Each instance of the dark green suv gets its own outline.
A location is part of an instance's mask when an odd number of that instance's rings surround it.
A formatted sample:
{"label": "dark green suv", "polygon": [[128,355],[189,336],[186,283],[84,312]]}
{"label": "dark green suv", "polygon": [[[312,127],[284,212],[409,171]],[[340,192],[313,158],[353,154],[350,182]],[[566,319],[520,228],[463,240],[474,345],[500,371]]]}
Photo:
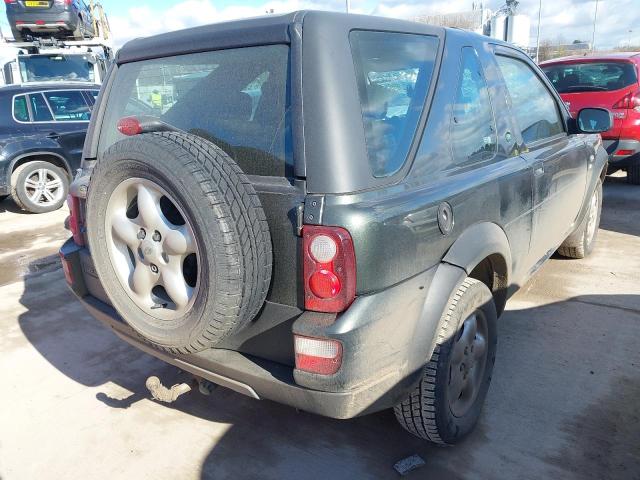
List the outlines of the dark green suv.
{"label": "dark green suv", "polygon": [[330,417],[348,418],[392,407],[407,430],[437,443],[453,444],[472,431],[488,389],[496,353],[497,321],[508,299],[556,250],[569,257],[582,257],[592,251],[598,227],[607,156],[598,133],[610,127],[611,117],[607,110],[585,109],[573,121],[549,81],[524,53],[502,42],[462,31],[375,17],[314,12],[298,12],[191,29],[133,41],[122,47],[94,110],[85,144],[83,166],[70,191],[72,238],[60,250],[68,282],[86,308],[127,342],[186,371],[255,398],[265,398]]}

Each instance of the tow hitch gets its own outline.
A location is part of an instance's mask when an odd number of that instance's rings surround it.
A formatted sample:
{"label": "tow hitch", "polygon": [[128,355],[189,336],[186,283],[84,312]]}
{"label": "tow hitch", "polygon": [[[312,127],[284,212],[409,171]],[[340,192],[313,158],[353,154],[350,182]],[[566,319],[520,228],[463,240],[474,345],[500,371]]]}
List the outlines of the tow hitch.
{"label": "tow hitch", "polygon": [[[165,387],[157,376],[151,376],[146,379],[145,385],[155,400],[166,403],[172,403],[180,396],[191,391],[192,387],[189,383],[183,382],[184,383],[175,384],[170,388]],[[207,380],[197,377],[193,377],[193,379],[198,385],[198,391],[204,395],[210,395],[217,385]]]}

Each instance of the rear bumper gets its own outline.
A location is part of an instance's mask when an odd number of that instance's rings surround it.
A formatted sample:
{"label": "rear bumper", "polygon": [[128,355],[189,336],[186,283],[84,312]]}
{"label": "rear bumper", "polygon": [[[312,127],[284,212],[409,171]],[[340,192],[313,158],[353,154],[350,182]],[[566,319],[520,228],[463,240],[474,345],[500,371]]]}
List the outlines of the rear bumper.
{"label": "rear bumper", "polygon": [[195,375],[254,398],[271,400],[306,411],[333,418],[348,418],[389,408],[404,398],[420,379],[425,359],[422,345],[417,349],[413,343],[430,281],[434,272],[428,271],[397,286],[376,294],[357,298],[347,312],[337,318],[329,315],[304,312],[293,324],[293,332],[305,335],[338,339],[343,345],[344,354],[341,368],[336,374],[328,376],[315,375],[300,371],[290,366],[227,349],[215,348],[188,355],[175,355],[157,350],[142,340],[121,318],[109,304],[89,292],[95,289],[91,260],[86,249],[79,247],[70,238],[60,250],[72,277],[71,289],[90,313],[128,343],[145,352]]}
{"label": "rear bumper", "polygon": [[[8,19],[13,28],[20,30],[29,30],[35,32],[42,31],[75,30],[77,23],[77,17],[70,11],[48,12],[36,11],[26,11],[8,15]],[[39,24],[35,22],[45,22]]]}
{"label": "rear bumper", "polygon": [[[613,140],[603,139],[603,145],[609,155],[609,171],[614,170],[613,171],[633,165],[640,165],[640,141],[633,139],[621,139]],[[626,151],[624,155],[615,154],[621,150]]]}

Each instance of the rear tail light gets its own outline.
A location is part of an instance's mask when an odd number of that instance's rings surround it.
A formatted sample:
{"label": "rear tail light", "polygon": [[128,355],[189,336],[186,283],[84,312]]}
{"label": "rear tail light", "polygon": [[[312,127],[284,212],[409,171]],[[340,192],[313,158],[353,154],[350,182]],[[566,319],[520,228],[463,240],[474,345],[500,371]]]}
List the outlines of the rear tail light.
{"label": "rear tail light", "polygon": [[43,20],[36,20],[35,23],[37,25],[45,25],[45,21]]}
{"label": "rear tail light", "polygon": [[340,312],[346,309],[354,300],[356,287],[356,266],[353,242],[349,233],[344,228],[305,225],[303,229],[303,260],[305,300],[305,309],[322,312]]}
{"label": "rear tail light", "polygon": [[628,93],[617,102],[613,106],[614,109],[633,109],[640,112],[640,90],[636,90],[636,91]]}
{"label": "rear tail light", "polygon": [[67,261],[62,253],[60,253],[61,262],[65,278],[68,284],[73,285],[73,276],[70,265]]}
{"label": "rear tail light", "polygon": [[335,373],[340,369],[342,358],[342,344],[335,340],[316,338],[294,335],[295,364],[297,369],[308,372],[324,375],[330,375]]}
{"label": "rear tail light", "polygon": [[16,21],[15,24],[17,25],[21,25],[25,23],[24,21]]}
{"label": "rear tail light", "polygon": [[14,4],[18,1],[16,0],[4,0],[4,3],[7,4]]}
{"label": "rear tail light", "polygon": [[619,149],[621,150],[617,150],[614,154],[614,156],[628,156],[633,154],[634,152],[633,150],[623,149]]}
{"label": "rear tail light", "polygon": [[67,197],[67,201],[70,212],[69,221],[69,229],[71,230],[73,237],[75,243],[80,246],[84,246],[84,238],[82,230],[82,220],[80,214],[80,202],[79,198],[75,196],[70,195]]}
{"label": "rear tail light", "polygon": [[73,1],[74,0],[64,0],[64,4],[68,6],[72,5]]}

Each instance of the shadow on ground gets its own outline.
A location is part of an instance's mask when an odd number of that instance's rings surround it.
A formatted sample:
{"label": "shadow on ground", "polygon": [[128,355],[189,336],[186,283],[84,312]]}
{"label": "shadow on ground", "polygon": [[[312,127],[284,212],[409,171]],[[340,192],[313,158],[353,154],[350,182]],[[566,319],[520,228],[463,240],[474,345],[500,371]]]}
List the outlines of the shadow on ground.
{"label": "shadow on ground", "polygon": [[640,186],[627,183],[626,177],[610,177],[606,178],[603,188],[603,209],[608,213],[602,215],[600,227],[602,229],[631,235],[640,236],[640,224],[637,220],[636,211],[637,213],[640,203]]}
{"label": "shadow on ground", "polygon": [[[220,424],[232,425],[202,461],[201,476],[207,479],[241,478],[284,479],[363,479],[396,478],[392,465],[398,460],[418,452],[428,464],[410,478],[514,478],[637,479],[640,468],[640,351],[636,346],[640,333],[640,295],[588,295],[538,307],[507,311],[501,320],[496,370],[484,414],[476,431],[462,444],[453,449],[436,448],[402,431],[390,411],[344,421],[322,418],[267,401],[257,401],[220,387],[208,397],[193,392],[167,407]],[[25,290],[19,302],[28,310],[19,316],[19,325],[30,344],[54,367],[77,383],[101,389],[95,399],[118,410],[149,396],[144,386],[147,375],[158,375],[167,385],[180,378],[179,371],[127,345],[86,313],[67,289],[60,268],[25,278]],[[133,393],[126,398],[113,398],[103,386],[111,382]],[[626,310],[614,307],[619,304],[630,305]]]}

